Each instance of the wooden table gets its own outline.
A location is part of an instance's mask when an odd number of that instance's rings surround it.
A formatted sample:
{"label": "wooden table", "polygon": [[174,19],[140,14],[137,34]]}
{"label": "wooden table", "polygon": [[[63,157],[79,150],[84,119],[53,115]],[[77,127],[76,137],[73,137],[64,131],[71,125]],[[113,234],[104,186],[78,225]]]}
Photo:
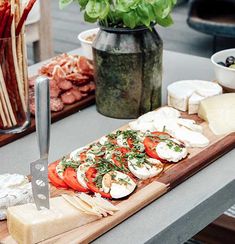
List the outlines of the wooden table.
{"label": "wooden table", "polygon": [[[233,150],[174,189],[156,201],[146,207],[93,242],[96,243],[142,243],[146,242],[151,243],[182,243],[194,235],[215,219],[220,215],[235,202],[235,150]],[[129,120],[118,120],[105,117],[96,112],[95,105],[81,111],[52,125],[50,157],[50,161],[56,160],[65,154],[80,146],[84,145],[109,132],[127,123]],[[213,79],[213,73],[212,66],[208,59],[166,51],[164,55],[163,103],[166,103],[166,86],[172,82],[181,79]],[[38,154],[35,133],[33,133],[0,149],[0,173],[10,172],[29,173],[29,163],[38,158]],[[32,66],[31,71],[37,67]]]}

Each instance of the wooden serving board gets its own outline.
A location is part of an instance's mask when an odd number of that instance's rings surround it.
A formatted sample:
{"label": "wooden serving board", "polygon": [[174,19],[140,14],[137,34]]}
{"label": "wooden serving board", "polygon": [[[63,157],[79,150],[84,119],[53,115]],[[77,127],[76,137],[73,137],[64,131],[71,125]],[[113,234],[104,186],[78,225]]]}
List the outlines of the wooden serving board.
{"label": "wooden serving board", "polygon": [[[74,113],[75,113],[84,108],[95,103],[95,95],[93,94],[89,94],[86,98],[82,99],[82,100],[70,105],[65,105],[64,109],[62,111],[56,112],[52,112],[51,115],[51,122],[53,123],[66,117]],[[0,135],[0,147],[1,147],[18,139],[35,131],[35,119],[32,115],[31,117],[31,122],[30,127],[26,130],[20,133],[16,134],[12,134]]]}
{"label": "wooden serving board", "polygon": [[[214,161],[218,158],[234,148],[235,148],[235,133],[222,136],[215,136],[210,130],[206,122],[203,122],[198,116],[182,113],[182,117],[186,118],[193,119],[203,126],[205,136],[210,140],[210,144],[204,148],[189,148],[189,156],[185,159],[176,164],[167,164],[165,167],[163,172],[158,176],[138,183],[138,188],[133,194],[126,199],[121,201],[113,201],[114,204],[118,206],[120,210],[112,216],[107,217],[64,233],[44,241],[40,243],[47,244],[80,243],[86,243],[90,242],[120,223],[147,205],[172,189],[176,186]],[[15,241],[12,239],[7,230],[6,221],[1,222],[0,235],[0,243],[7,244],[15,244]],[[51,191],[52,195],[60,195],[63,191],[51,187]],[[125,126],[119,129],[125,129],[129,126]]]}

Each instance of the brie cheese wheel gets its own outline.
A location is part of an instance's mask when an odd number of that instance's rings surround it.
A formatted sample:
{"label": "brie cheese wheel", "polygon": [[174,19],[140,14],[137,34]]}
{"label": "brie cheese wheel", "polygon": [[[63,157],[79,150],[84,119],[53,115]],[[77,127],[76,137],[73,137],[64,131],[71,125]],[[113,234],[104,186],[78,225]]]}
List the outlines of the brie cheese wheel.
{"label": "brie cheese wheel", "polygon": [[15,188],[19,186],[23,185],[29,182],[27,178],[23,175],[17,174],[3,174],[1,175],[0,176],[0,189],[11,188]]}
{"label": "brie cheese wheel", "polygon": [[173,83],[169,85],[167,89],[168,91],[168,105],[182,111],[188,111],[190,115],[191,114],[197,113],[200,102],[204,99],[208,97],[217,95],[222,94],[222,87],[219,85],[215,83],[207,81],[197,80],[184,80],[182,81],[178,81]]}
{"label": "brie cheese wheel", "polygon": [[198,115],[209,123],[209,127],[212,131],[214,134],[219,135],[235,132],[235,93],[227,93],[229,94],[224,94],[217,96],[208,98],[202,101],[199,108]]}
{"label": "brie cheese wheel", "polygon": [[136,183],[127,175],[121,172],[117,171],[115,171],[105,174],[102,180],[102,188],[105,193],[107,193],[109,192],[113,199],[119,199],[125,197],[129,195],[134,191],[136,187]]}

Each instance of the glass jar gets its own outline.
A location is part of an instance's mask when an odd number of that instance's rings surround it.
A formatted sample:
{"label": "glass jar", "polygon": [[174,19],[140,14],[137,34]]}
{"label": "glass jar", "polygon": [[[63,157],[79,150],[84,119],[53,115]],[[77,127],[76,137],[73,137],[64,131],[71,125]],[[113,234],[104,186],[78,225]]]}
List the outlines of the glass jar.
{"label": "glass jar", "polygon": [[29,97],[28,81],[27,66],[27,60],[26,47],[24,41],[24,35],[19,36],[14,38],[4,38],[0,39],[0,134],[13,133],[17,133],[21,132],[27,128],[30,124]]}
{"label": "glass jar", "polygon": [[135,29],[113,28],[102,27],[93,43],[93,52],[95,73],[96,89],[96,98],[97,110],[101,113],[107,116],[117,118],[136,118],[142,114],[155,109],[161,106],[162,67],[162,58],[163,46],[162,41],[154,28],[151,30],[144,27]]}

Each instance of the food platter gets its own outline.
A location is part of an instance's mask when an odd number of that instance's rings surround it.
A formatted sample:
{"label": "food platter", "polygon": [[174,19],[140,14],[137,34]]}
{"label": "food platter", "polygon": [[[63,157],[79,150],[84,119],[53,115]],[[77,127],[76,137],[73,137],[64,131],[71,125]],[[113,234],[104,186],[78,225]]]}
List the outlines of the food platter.
{"label": "food platter", "polygon": [[[109,216],[67,232],[53,237],[41,243],[62,243],[72,241],[78,243],[85,242],[90,242],[139,210],[162,195],[169,191],[182,182],[230,150],[234,148],[235,138],[235,134],[233,134],[218,136],[214,135],[209,128],[207,123],[202,121],[197,115],[189,115],[186,113],[181,113],[183,118],[192,119],[202,126],[204,133],[211,143],[208,146],[203,148],[195,148],[189,149],[189,156],[176,164],[170,164],[166,166],[161,174],[153,178],[141,182],[138,186],[137,190],[131,195],[123,200],[112,201],[120,210],[112,216]],[[6,224],[4,231],[3,229],[1,238],[5,237],[2,243],[14,243],[11,237],[7,233]],[[65,192],[52,187],[51,186],[51,191],[54,196]],[[124,130],[129,126],[125,126],[119,129]]]}

